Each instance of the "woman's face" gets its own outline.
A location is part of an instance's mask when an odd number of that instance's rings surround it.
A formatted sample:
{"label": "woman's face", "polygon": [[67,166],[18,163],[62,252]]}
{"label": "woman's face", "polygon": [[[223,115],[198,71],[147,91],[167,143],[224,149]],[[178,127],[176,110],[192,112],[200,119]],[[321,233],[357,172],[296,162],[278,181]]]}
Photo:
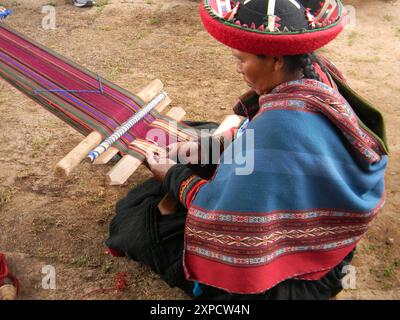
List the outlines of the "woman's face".
{"label": "woman's face", "polygon": [[244,52],[232,48],[232,55],[237,59],[236,64],[236,71],[243,76],[243,80],[259,95],[265,94],[271,91],[275,87],[284,81],[286,76],[283,69],[284,63],[283,57],[275,56],[266,56],[262,58],[256,55]]}

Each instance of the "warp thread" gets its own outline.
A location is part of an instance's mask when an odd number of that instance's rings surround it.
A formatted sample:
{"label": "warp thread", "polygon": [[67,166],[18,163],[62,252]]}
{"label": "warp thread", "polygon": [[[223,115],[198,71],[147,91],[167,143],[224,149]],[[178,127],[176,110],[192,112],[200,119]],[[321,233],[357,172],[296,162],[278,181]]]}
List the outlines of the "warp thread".
{"label": "warp thread", "polygon": [[37,94],[41,92],[61,93],[64,92],[83,93],[95,93],[104,94],[103,86],[102,85],[101,78],[98,74],[97,76],[98,82],[98,89],[94,90],[90,90],[70,89],[38,89],[33,92],[33,94]]}

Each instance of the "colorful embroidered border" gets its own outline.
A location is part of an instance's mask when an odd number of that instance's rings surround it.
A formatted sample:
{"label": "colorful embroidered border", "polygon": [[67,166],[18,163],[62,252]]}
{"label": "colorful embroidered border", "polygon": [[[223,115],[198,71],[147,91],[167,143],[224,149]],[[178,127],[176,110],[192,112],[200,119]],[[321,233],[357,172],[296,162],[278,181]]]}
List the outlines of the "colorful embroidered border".
{"label": "colorful embroidered border", "polygon": [[184,180],[181,184],[179,192],[179,199],[180,203],[181,203],[188,208],[189,206],[188,202],[189,198],[188,196],[194,191],[194,189],[199,182],[203,181],[203,179],[202,179],[196,175],[191,175],[188,179]]}
{"label": "colorful embroidered border", "polygon": [[229,265],[244,267],[251,267],[263,265],[270,263],[281,256],[287,254],[304,252],[309,251],[322,251],[335,249],[346,246],[350,245],[357,242],[362,237],[360,236],[358,237],[350,238],[339,241],[326,243],[317,245],[305,246],[301,246],[283,247],[269,254],[257,257],[247,258],[240,258],[228,255],[212,250],[204,248],[194,245],[187,245],[186,250],[192,254],[199,255],[211,260],[222,262]]}
{"label": "colorful embroidered border", "polygon": [[190,226],[186,227],[187,237],[195,237],[196,241],[203,240],[219,245],[243,249],[244,248],[261,249],[265,248],[266,251],[272,244],[290,239],[301,239],[305,241],[309,238],[320,238],[330,236],[338,236],[345,233],[363,234],[366,231],[367,225],[350,225],[348,226],[330,226],[322,227],[324,226],[302,229],[286,229],[269,233],[263,236],[242,236],[238,234],[231,235],[229,234],[216,233],[209,231],[200,230]]}
{"label": "colorful embroidered border", "polygon": [[[302,79],[284,83],[274,88],[271,93],[260,97],[261,112],[257,116],[264,112],[275,110],[295,110],[307,112],[318,112],[323,114],[337,126],[342,132],[349,142],[359,154],[371,164],[380,160],[382,155],[387,153],[381,143],[371,134],[361,127],[359,120],[355,113],[347,102],[339,93],[323,83],[313,79]],[[333,95],[338,100],[331,101]],[[270,98],[273,93],[273,99]]]}
{"label": "colorful embroidered border", "polygon": [[207,212],[195,206],[190,207],[188,214],[197,219],[206,221],[227,222],[243,224],[268,224],[268,223],[280,220],[305,220],[328,217],[337,218],[341,218],[372,219],[375,214],[384,206],[385,201],[383,199],[378,206],[374,210],[362,213],[348,212],[340,210],[336,211],[331,209],[319,209],[304,211],[279,211],[264,213],[251,213],[253,212],[244,213],[236,212],[238,213],[224,212]]}
{"label": "colorful embroidered border", "polygon": [[[287,212],[278,211],[267,213],[250,213],[206,212],[198,208],[189,208],[185,232],[187,239],[187,248],[188,252],[225,263],[253,266],[268,263],[283,254],[305,251],[336,249],[354,243],[365,233],[369,224],[383,206],[385,202],[384,194],[377,206],[372,210],[358,213],[349,211],[326,209],[319,209],[304,211],[295,211]],[[214,232],[212,222],[219,224],[215,227],[219,232]],[[301,245],[295,245],[301,239]],[[250,254],[253,258],[244,258]],[[224,232],[220,232],[221,228]]]}

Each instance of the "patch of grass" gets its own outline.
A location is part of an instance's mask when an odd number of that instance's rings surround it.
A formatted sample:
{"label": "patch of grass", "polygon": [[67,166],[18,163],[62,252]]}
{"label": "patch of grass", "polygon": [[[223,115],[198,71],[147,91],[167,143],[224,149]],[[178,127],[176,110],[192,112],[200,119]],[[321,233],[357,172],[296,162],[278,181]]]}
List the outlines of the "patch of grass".
{"label": "patch of grass", "polygon": [[111,31],[112,29],[113,28],[109,25],[103,25],[96,27],[99,29],[97,30],[106,31]]}
{"label": "patch of grass", "polygon": [[95,258],[87,256],[88,255],[82,255],[72,259],[70,262],[70,264],[76,267],[82,267],[95,268],[99,266],[99,263]]}
{"label": "patch of grass", "polygon": [[109,202],[105,209],[106,209],[106,212],[110,212],[114,213],[116,205],[115,202],[111,201],[112,202]]}
{"label": "patch of grass", "polygon": [[42,217],[35,217],[33,221],[34,226],[35,225],[39,225],[52,226],[56,225],[57,221],[54,217],[48,216],[44,216]]}
{"label": "patch of grass", "polygon": [[183,39],[186,43],[190,43],[193,42],[194,38],[193,36],[184,36]]}
{"label": "patch of grass", "polygon": [[384,283],[382,287],[384,290],[388,290],[393,289],[394,286],[393,283],[389,282],[388,283]]}
{"label": "patch of grass", "polygon": [[394,278],[396,272],[394,266],[392,265],[390,265],[386,267],[383,271],[383,275],[385,278],[389,278],[390,279]]}
{"label": "patch of grass", "polygon": [[13,194],[15,193],[16,189],[15,187],[7,187],[1,190],[0,191],[0,211],[11,199]]}
{"label": "patch of grass", "polygon": [[354,44],[358,36],[358,33],[355,31],[353,31],[349,34],[348,39],[348,45],[351,46]]}
{"label": "patch of grass", "polygon": [[161,23],[161,19],[158,17],[151,17],[151,18],[147,20],[147,22],[148,24],[153,26],[155,25],[159,25]]}
{"label": "patch of grass", "polygon": [[31,146],[34,153],[34,155],[36,155],[41,152],[43,152],[50,143],[51,139],[49,138],[34,138],[32,141]]}
{"label": "patch of grass", "polygon": [[104,10],[104,6],[100,7],[97,7],[96,10],[96,16],[100,16],[103,10]]}
{"label": "patch of grass", "polygon": [[37,257],[46,259],[46,261],[50,263],[63,262],[63,261],[65,258],[64,254],[60,251],[56,251],[52,249],[39,247],[34,254],[38,256]]}
{"label": "patch of grass", "polygon": [[400,259],[395,259],[394,261],[385,267],[383,271],[383,275],[385,278],[394,279],[396,275],[398,269],[400,265]]}
{"label": "patch of grass", "polygon": [[392,256],[393,252],[393,246],[389,246],[383,243],[377,243],[373,242],[371,243],[367,243],[364,245],[364,249],[367,255],[368,254],[373,254],[378,255],[382,258],[389,258]]}
{"label": "patch of grass", "polygon": [[148,28],[146,29],[139,29],[134,31],[131,36],[129,40],[129,42],[127,46],[129,48],[134,48],[138,45],[137,44],[138,41],[143,39],[149,35],[153,33],[154,30],[152,28]]}
{"label": "patch of grass", "polygon": [[392,21],[394,17],[392,15],[386,14],[383,16],[384,20],[385,20],[389,22],[391,22]]}
{"label": "patch of grass", "polygon": [[103,7],[107,5],[108,4],[108,0],[96,0],[95,7]]}
{"label": "patch of grass", "polygon": [[5,2],[0,2],[0,6],[2,6],[8,9],[9,9],[9,6],[18,6],[21,4],[16,1],[13,1],[11,5],[9,4],[3,3]]}
{"label": "patch of grass", "polygon": [[57,5],[56,0],[51,0],[46,4],[50,6],[56,7],[56,3]]}
{"label": "patch of grass", "polygon": [[396,280],[399,267],[400,267],[400,259],[398,258],[394,260],[393,260],[387,264],[382,266],[382,267],[371,268],[370,271],[374,276],[376,281],[381,284],[382,288],[385,289],[389,289],[393,288],[394,284],[395,279]]}
{"label": "patch of grass", "polygon": [[112,81],[116,78],[115,77],[125,71],[127,62],[126,61],[124,58],[120,58],[122,59],[119,59],[109,72],[107,73],[106,78]]}
{"label": "patch of grass", "polygon": [[396,34],[395,35],[396,37],[400,37],[400,28],[399,26],[396,30]]}
{"label": "patch of grass", "polygon": [[105,203],[105,200],[103,195],[101,194],[96,194],[98,195],[94,195],[90,200],[90,203],[95,205],[99,205]]}
{"label": "patch of grass", "polygon": [[101,14],[105,7],[108,3],[108,0],[96,0],[95,6],[96,8],[96,17],[101,15]]}
{"label": "patch of grass", "polygon": [[113,269],[113,261],[109,261],[105,263],[102,268],[103,272],[107,274],[108,273],[110,273]]}
{"label": "patch of grass", "polygon": [[152,5],[153,3],[153,1],[151,0],[146,0],[145,3],[149,5]]}
{"label": "patch of grass", "polygon": [[39,234],[45,232],[49,229],[55,226],[57,227],[61,224],[60,223],[57,219],[53,217],[48,215],[43,215],[45,216],[39,216],[34,218],[32,222],[32,227],[33,225],[35,234]]}

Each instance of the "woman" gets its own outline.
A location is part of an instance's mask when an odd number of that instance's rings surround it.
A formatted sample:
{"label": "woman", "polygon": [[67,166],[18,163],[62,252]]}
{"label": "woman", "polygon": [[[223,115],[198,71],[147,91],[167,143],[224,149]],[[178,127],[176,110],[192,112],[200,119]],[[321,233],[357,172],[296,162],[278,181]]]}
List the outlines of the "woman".
{"label": "woman", "polygon": [[[388,161],[383,120],[381,114],[352,91],[339,71],[326,59],[312,52],[334,39],[343,28],[347,18],[340,1],[248,0],[235,2],[225,13],[219,2],[205,0],[200,9],[202,20],[208,32],[219,41],[230,47],[237,60],[237,70],[251,89],[238,100],[233,112],[246,117],[232,143],[223,151],[216,171],[206,178],[199,176],[198,167],[172,163],[153,155],[148,155],[149,166],[158,182],[153,179],[134,189],[117,204],[117,214],[110,226],[109,248],[147,264],[171,286],[178,286],[194,297],[217,299],[329,299],[342,290],[343,267],[351,261],[356,245],[384,202],[384,174]],[[180,204],[174,215],[160,215],[157,204],[168,190]],[[252,162],[245,172],[237,157]]]}

